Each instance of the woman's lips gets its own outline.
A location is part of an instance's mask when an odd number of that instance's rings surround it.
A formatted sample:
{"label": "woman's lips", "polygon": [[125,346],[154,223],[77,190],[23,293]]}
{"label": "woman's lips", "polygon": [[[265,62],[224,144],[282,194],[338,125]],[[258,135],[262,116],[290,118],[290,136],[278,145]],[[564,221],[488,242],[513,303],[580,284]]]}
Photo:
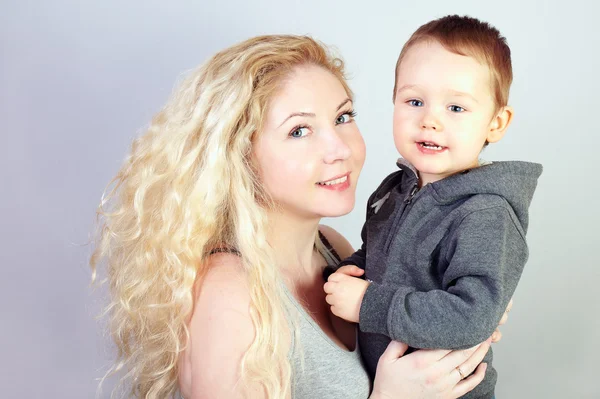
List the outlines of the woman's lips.
{"label": "woman's lips", "polygon": [[340,191],[345,190],[350,187],[350,180],[349,176],[350,174],[349,172],[343,175],[326,181],[316,183],[318,187],[324,188],[329,190]]}

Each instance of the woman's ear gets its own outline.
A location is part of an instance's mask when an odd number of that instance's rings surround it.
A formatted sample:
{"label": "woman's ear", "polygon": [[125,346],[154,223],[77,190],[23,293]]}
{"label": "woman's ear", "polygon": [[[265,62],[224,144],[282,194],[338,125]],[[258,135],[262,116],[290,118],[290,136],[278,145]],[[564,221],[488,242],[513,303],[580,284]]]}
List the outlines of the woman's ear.
{"label": "woman's ear", "polygon": [[509,106],[504,106],[498,111],[490,123],[489,131],[487,137],[487,142],[492,143],[498,142],[504,135],[509,125],[512,120],[513,114],[513,108]]}

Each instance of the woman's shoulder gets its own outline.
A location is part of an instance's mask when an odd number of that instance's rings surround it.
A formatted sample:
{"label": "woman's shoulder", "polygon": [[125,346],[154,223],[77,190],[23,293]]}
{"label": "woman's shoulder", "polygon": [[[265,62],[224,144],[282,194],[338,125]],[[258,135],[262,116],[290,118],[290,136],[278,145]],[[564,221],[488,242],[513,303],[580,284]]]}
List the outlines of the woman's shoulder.
{"label": "woman's shoulder", "polygon": [[180,372],[180,389],[190,397],[195,397],[196,393],[204,392],[200,397],[217,397],[226,392],[231,397],[236,380],[240,377],[237,373],[239,362],[254,340],[255,333],[250,310],[250,292],[241,259],[236,255],[229,253],[215,253],[208,258],[205,265],[207,271],[199,277],[194,290],[194,305],[189,326],[189,344],[186,349]]}
{"label": "woman's shoulder", "polygon": [[206,309],[211,309],[224,310],[227,308],[246,309],[250,301],[249,289],[241,258],[233,253],[220,252],[209,256],[204,266],[206,271],[201,275],[195,285],[194,296],[195,307],[201,306]]}
{"label": "woman's shoulder", "polygon": [[246,350],[252,341],[254,334],[254,328],[250,312],[250,291],[246,276],[241,259],[236,255],[228,253],[216,253],[209,257],[206,264],[206,271],[197,282],[194,292],[194,305],[190,327],[192,338],[200,338],[200,342],[204,341],[202,345],[214,340],[229,342],[231,350],[235,348]]}
{"label": "woman's shoulder", "polygon": [[335,229],[329,226],[320,224],[319,227],[319,231],[322,233],[333,248],[339,255],[342,260],[352,255],[355,251],[354,249],[347,239]]}

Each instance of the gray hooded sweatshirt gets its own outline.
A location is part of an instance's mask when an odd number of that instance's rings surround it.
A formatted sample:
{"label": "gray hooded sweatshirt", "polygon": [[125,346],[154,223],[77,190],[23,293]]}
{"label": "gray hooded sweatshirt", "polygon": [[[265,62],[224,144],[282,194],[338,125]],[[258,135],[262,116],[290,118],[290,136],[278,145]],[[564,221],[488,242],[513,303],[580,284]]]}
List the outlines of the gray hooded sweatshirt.
{"label": "gray hooded sweatshirt", "polygon": [[[414,348],[464,349],[485,341],[495,330],[515,290],[528,256],[525,237],[528,225],[528,209],[542,169],[542,165],[524,162],[496,162],[465,171],[419,188],[418,176],[413,168],[402,159],[397,162],[401,170],[389,175],[371,196],[367,206],[367,219],[362,231],[363,246],[357,252],[340,264],[355,264],[366,270],[365,276],[371,283],[367,289],[360,309],[359,342],[368,373],[374,377],[378,360],[391,340],[402,341]],[[484,360],[488,365],[485,380],[463,398],[493,398],[497,375],[491,364],[492,353],[491,349]]]}

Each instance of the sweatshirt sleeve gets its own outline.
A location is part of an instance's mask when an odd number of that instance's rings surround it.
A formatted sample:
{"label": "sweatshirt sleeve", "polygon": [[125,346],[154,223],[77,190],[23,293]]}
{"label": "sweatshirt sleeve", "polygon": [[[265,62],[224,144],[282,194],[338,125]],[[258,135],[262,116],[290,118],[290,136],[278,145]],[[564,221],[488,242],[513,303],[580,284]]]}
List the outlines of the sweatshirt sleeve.
{"label": "sweatshirt sleeve", "polygon": [[[323,277],[324,281],[327,281],[330,275],[334,273],[341,267],[345,265],[355,265],[364,270],[366,267],[366,245],[367,237],[366,239],[367,224],[370,214],[371,204],[377,192],[372,193],[368,200],[367,205],[366,220],[361,231],[361,247],[351,255],[343,260],[338,265],[330,265],[326,266],[323,272]],[[364,279],[364,275],[359,278]]]}
{"label": "sweatshirt sleeve", "polygon": [[[361,239],[362,241],[360,249],[359,249],[336,265],[329,265],[324,268],[323,273],[323,280],[326,282],[331,275],[337,271],[341,267],[345,265],[355,265],[364,270],[365,270],[366,266],[366,235],[367,223],[365,220],[361,233]],[[367,220],[369,216],[369,212],[370,204],[372,199],[375,194],[372,194],[368,201],[367,208]],[[358,278],[365,279],[364,275]]]}
{"label": "sweatshirt sleeve", "polygon": [[[369,220],[373,213],[372,207],[376,197],[381,187],[381,185],[376,191],[372,193],[367,202],[365,222],[363,225],[361,232],[361,239],[362,243],[360,248],[350,256],[339,263],[338,268],[345,265],[355,265],[364,270],[366,267],[366,256],[367,228],[367,224]],[[385,180],[382,184],[382,187],[385,183]]]}
{"label": "sweatshirt sleeve", "polygon": [[[373,206],[378,200],[383,204],[389,196],[389,192],[394,186],[398,184],[401,179],[402,174],[402,170],[400,170],[388,175],[379,186],[370,196],[367,202],[365,222],[363,225],[361,232],[361,247],[354,254],[343,260],[335,267],[331,266],[326,267],[323,274],[324,280],[327,281],[328,277],[340,267],[346,265],[355,265],[364,270],[365,270],[366,266],[367,240],[367,227],[369,220],[375,213]],[[365,278],[364,274],[361,278]]]}
{"label": "sweatshirt sleeve", "polygon": [[448,266],[443,277],[443,289],[420,293],[411,287],[371,283],[367,289],[361,306],[359,324],[361,331],[384,334],[394,340],[402,341],[415,348],[431,348],[460,349],[473,346],[487,339],[496,328],[516,287],[528,257],[528,250],[522,230],[513,220],[514,215],[505,207],[499,206],[473,212],[464,217],[448,241],[449,245],[446,255]]}

